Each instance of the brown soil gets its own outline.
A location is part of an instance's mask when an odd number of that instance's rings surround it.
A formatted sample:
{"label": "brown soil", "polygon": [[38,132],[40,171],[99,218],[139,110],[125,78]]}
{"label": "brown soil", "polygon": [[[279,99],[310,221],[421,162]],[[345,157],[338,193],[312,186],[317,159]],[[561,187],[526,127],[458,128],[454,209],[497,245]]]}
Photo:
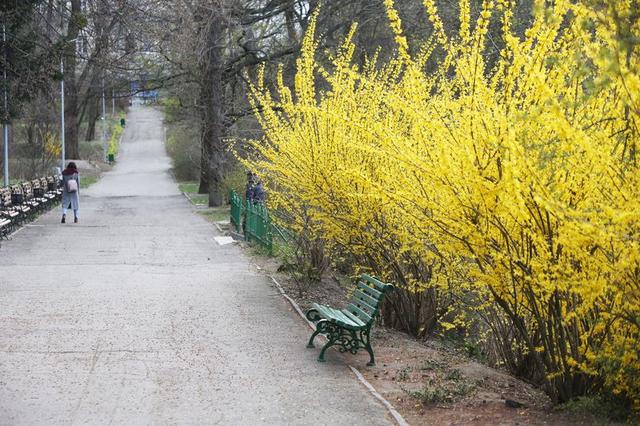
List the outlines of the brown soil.
{"label": "brown soil", "polygon": [[[355,355],[329,351],[326,356],[341,357],[345,363],[357,368],[366,378],[402,415],[410,425],[597,425],[607,423],[587,413],[576,414],[554,409],[548,397],[540,390],[502,371],[490,367],[467,357],[459,350],[436,338],[421,342],[403,333],[375,326],[372,334],[377,366],[367,368],[368,355],[364,350]],[[257,267],[277,280],[289,296],[295,300],[304,311],[314,302],[340,307],[346,304],[352,284],[328,273],[322,282],[302,289],[288,274],[278,272],[279,259],[260,255],[254,249],[248,248]],[[507,399],[522,405],[515,409],[506,404]]]}

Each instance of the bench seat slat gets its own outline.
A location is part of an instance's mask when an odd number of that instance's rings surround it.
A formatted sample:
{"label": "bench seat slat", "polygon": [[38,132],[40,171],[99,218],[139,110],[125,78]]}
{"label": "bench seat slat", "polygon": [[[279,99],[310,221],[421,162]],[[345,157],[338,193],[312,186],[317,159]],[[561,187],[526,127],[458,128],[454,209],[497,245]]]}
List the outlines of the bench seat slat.
{"label": "bench seat slat", "polygon": [[353,314],[359,318],[364,322],[367,324],[370,324],[372,320],[372,317],[363,310],[356,306],[350,303],[347,307],[347,311],[348,310]]}
{"label": "bench seat slat", "polygon": [[353,322],[357,324],[361,327],[363,328],[366,327],[366,323],[364,322],[359,318],[350,312],[346,309],[342,310],[342,312],[345,316],[346,316]]}
{"label": "bench seat slat", "polygon": [[340,311],[336,309],[332,309],[332,313],[337,320],[341,322],[341,325],[349,328],[356,329],[360,327],[359,323],[357,323],[353,321],[343,313]]}
{"label": "bench seat slat", "polygon": [[365,325],[360,321],[356,322],[342,312],[336,309],[314,303],[313,308],[317,310],[322,317],[332,322],[336,323],[340,326],[348,329],[357,330],[363,327]]}

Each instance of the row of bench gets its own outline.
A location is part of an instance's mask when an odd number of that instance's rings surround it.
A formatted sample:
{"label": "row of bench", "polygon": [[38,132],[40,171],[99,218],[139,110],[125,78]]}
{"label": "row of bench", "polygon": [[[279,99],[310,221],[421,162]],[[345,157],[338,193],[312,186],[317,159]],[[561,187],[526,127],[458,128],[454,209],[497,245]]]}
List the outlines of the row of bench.
{"label": "row of bench", "polygon": [[61,200],[63,191],[61,179],[53,176],[49,176],[35,179],[6,187],[0,188],[0,238],[7,238],[9,234],[18,227],[29,221],[35,219],[38,215],[47,210],[56,204]]}

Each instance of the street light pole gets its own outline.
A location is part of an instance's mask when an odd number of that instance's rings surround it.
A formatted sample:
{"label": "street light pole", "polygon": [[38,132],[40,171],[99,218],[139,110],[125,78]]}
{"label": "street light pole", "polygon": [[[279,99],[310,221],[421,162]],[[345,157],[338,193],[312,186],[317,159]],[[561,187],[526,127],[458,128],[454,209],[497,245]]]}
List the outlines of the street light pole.
{"label": "street light pole", "polygon": [[9,129],[10,125],[8,121],[9,120],[8,99],[7,87],[8,83],[7,74],[7,48],[6,27],[6,23],[3,21],[3,34],[4,56],[3,77],[4,75],[4,110],[5,116],[3,122],[4,164],[4,185],[9,186]]}
{"label": "street light pole", "polygon": [[103,155],[103,159],[107,159],[107,151],[108,149],[106,139],[106,107],[105,98],[104,81],[104,77],[102,80],[102,115],[101,119],[102,125],[102,133]]}
{"label": "street light pole", "polygon": [[60,61],[61,81],[60,87],[61,95],[61,159],[62,163],[61,166],[61,170],[65,170],[65,99],[64,90],[65,86],[64,69],[64,61],[62,57]]}
{"label": "street light pole", "polygon": [[[61,82],[60,83],[61,109],[61,163],[61,170],[65,170],[65,163],[66,159],[65,148],[66,148],[65,143],[65,83],[64,62],[64,58],[66,47],[65,45],[60,61]],[[66,43],[74,43],[78,40],[76,39],[66,41]]]}

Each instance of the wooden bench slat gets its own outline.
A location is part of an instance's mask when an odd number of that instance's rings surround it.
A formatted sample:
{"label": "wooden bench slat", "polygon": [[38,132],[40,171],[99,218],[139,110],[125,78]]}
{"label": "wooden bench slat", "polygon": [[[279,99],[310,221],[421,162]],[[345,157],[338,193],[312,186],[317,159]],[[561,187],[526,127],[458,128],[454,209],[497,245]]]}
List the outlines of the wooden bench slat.
{"label": "wooden bench slat", "polygon": [[350,303],[358,307],[370,316],[372,317],[376,314],[378,310],[377,306],[379,305],[377,303],[375,307],[374,307],[361,300],[355,299],[356,300],[351,300]]}
{"label": "wooden bench slat", "polygon": [[359,283],[357,288],[366,294],[367,294],[376,299],[381,300],[385,294],[381,292],[361,282],[362,283]]}
{"label": "wooden bench slat", "polygon": [[368,325],[372,320],[372,317],[363,310],[356,306],[351,303],[347,306],[347,310],[348,310],[353,314],[359,318]]}
{"label": "wooden bench slat", "polygon": [[387,284],[386,284],[375,278],[367,274],[362,274],[361,276],[361,280],[364,280],[371,284],[375,286],[376,289],[382,292],[385,292],[387,288]]}
{"label": "wooden bench slat", "polygon": [[332,315],[341,323],[339,324],[348,328],[356,329],[360,328],[360,325],[352,320],[340,311],[332,308]]}
{"label": "wooden bench slat", "polygon": [[358,289],[356,289],[353,296],[354,298],[365,301],[365,302],[371,306],[377,305],[380,301],[380,300],[373,297],[365,293]]}
{"label": "wooden bench slat", "polygon": [[313,307],[319,312],[321,316],[330,321],[336,323],[341,326],[351,329],[357,329],[361,327],[361,325],[353,321],[348,317],[344,315],[341,311],[323,305],[315,304],[314,302]]}
{"label": "wooden bench slat", "polygon": [[357,324],[361,327],[365,327],[366,325],[362,320],[347,310],[345,308],[344,310],[340,311],[352,321]]}

